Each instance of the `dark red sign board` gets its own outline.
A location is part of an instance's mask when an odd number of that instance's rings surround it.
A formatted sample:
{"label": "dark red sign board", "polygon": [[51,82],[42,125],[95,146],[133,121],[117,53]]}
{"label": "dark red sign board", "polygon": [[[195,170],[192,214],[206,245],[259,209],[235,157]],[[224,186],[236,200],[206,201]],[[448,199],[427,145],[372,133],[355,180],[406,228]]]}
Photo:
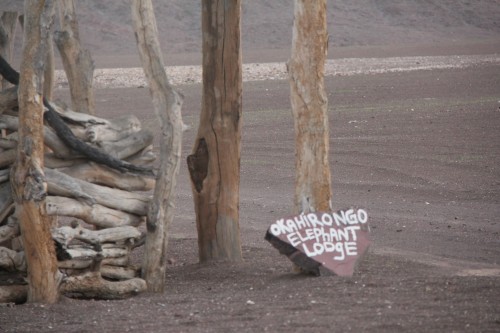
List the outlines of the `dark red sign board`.
{"label": "dark red sign board", "polygon": [[304,271],[320,276],[320,265],[340,276],[352,276],[357,261],[365,252],[370,244],[369,237],[368,215],[364,209],[351,208],[334,212],[321,212],[302,214],[278,220],[269,227],[265,237],[270,243]]}

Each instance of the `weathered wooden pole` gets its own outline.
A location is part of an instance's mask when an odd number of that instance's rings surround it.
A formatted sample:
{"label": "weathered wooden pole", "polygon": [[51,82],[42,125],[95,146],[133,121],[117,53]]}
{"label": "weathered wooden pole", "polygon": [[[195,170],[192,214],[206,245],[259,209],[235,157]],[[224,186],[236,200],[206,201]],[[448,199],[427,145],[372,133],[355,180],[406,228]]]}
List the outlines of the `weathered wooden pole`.
{"label": "weathered wooden pole", "polygon": [[192,153],[188,158],[188,168],[191,176],[198,232],[199,256],[201,262],[216,260],[241,261],[242,257],[239,224],[240,151],[242,100],[242,75],[240,37],[240,22],[241,0],[202,0],[203,76],[203,87],[202,108],[197,136]]}
{"label": "weathered wooden pole", "polygon": [[93,80],[94,64],[89,51],[81,46],[80,41],[78,24],[74,2],[73,0],[58,0],[59,9],[60,31],[54,32],[54,39],[58,48],[66,74],[68,78],[73,109],[77,111],[94,115],[95,113],[95,100],[93,90]]}
{"label": "weathered wooden pole", "polygon": [[154,196],[149,206],[147,225],[147,235],[145,249],[145,256],[143,264],[143,277],[147,283],[148,292],[160,292],[164,291],[166,263],[166,253],[168,238],[168,227],[173,219],[174,206],[173,202],[176,183],[180,162],[183,125],[181,115],[182,98],[169,83],[165,70],[159,42],[155,17],[151,0],[132,0],[132,17],[134,29],[140,56],[149,85],[154,107],[154,111],[160,122],[162,137],[160,141],[160,167],[157,175]]}
{"label": "weathered wooden pole", "polygon": [[[49,32],[47,43],[47,48],[45,64],[43,88],[43,94],[44,98],[48,100],[52,100],[53,96],[55,79],[55,65],[54,48],[52,40],[52,28]],[[54,5],[50,14],[51,16],[51,20],[53,20],[54,12]]]}
{"label": "weathered wooden pole", "polygon": [[47,186],[43,169],[44,142],[43,137],[43,101],[42,96],[44,64],[46,57],[48,38],[52,21],[53,0],[25,0],[25,22],[23,42],[23,55],[19,83],[19,140],[16,164],[12,169],[11,181],[16,207],[16,213],[20,224],[28,271],[28,280],[29,284],[28,301],[52,303],[58,299],[58,287],[61,275],[58,270],[55,250],[50,231],[51,222],[46,213],[45,200],[47,193]]}
{"label": "weathered wooden pole", "polygon": [[291,91],[291,102],[294,119],[296,150],[296,173],[294,206],[297,213],[305,212],[324,211],[331,209],[331,178],[328,160],[329,144],[329,135],[327,98],[324,87],[324,67],[328,45],[328,38],[326,22],[326,0],[295,0],[292,51],[291,58],[288,63],[288,67]]}

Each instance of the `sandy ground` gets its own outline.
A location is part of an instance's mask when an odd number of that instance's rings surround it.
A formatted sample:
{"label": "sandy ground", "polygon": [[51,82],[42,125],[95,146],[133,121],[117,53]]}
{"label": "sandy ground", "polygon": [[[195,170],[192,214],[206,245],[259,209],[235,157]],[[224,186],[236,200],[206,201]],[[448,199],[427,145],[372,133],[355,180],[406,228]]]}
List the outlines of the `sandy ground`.
{"label": "sandy ground", "polygon": [[[342,278],[335,276],[307,277],[291,274],[290,263],[263,239],[266,229],[275,219],[291,215],[294,180],[294,153],[293,120],[290,113],[288,83],[283,80],[248,81],[244,85],[244,102],[240,199],[240,224],[245,262],[239,264],[221,263],[213,265],[198,265],[195,223],[191,192],[185,162],[181,168],[177,191],[175,220],[172,226],[169,256],[171,262],[167,274],[167,292],[159,295],[144,294],[125,301],[83,301],[66,299],[55,305],[0,306],[0,332],[123,332],[140,330],[146,332],[222,332],[226,331],[319,332],[345,331],[402,332],[496,332],[500,330],[500,164],[500,67],[497,56],[487,49],[474,49],[474,57],[465,57],[466,51],[444,59],[431,52],[427,58],[404,58],[394,50],[390,59],[373,60],[377,55],[363,59],[367,50],[347,61],[355,68],[389,65],[397,58],[397,69],[405,62],[414,67],[427,61],[454,65],[404,71],[380,71],[329,76],[326,81],[329,101],[331,144],[330,156],[334,209],[360,205],[369,212],[373,244],[352,278]],[[147,128],[157,131],[148,90],[134,84],[127,88],[105,88],[96,90],[98,114],[108,117],[136,113]],[[183,157],[190,153],[196,131],[201,100],[201,84],[192,83],[177,86],[185,97],[183,112],[184,122],[193,128],[184,135]],[[68,91],[63,87],[56,93],[66,99]],[[465,65],[455,65],[464,59],[474,59]]]}

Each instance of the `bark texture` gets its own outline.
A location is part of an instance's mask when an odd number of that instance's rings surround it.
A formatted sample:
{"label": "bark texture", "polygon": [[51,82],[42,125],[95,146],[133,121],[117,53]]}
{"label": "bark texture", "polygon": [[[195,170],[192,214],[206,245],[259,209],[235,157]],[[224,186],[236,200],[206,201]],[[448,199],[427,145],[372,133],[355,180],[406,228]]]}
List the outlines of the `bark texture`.
{"label": "bark texture", "polygon": [[100,272],[89,272],[83,275],[74,276],[67,278],[61,286],[61,292],[71,297],[91,299],[106,299],[113,300],[124,299],[138,294],[142,292],[146,291],[146,284],[144,280],[137,278],[133,278],[128,280],[113,282],[103,279]]}
{"label": "bark texture", "polygon": [[191,176],[198,231],[199,257],[201,262],[224,260],[237,261],[242,260],[241,244],[239,226],[240,143],[241,135],[242,89],[242,70],[241,63],[240,30],[241,0],[216,1],[212,0],[202,0],[203,56],[203,97],[199,128],[193,150],[193,154],[188,157],[188,168]]}
{"label": "bark texture", "polygon": [[25,22],[23,52],[19,85],[19,140],[16,164],[13,168],[11,177],[17,216],[19,220],[26,257],[29,287],[28,292],[28,302],[35,302],[54,303],[58,297],[58,287],[61,275],[58,270],[56,256],[50,233],[51,222],[45,211],[45,198],[47,194],[47,187],[43,170],[43,157],[44,153],[43,136],[43,99],[42,94],[43,84],[44,60],[46,59],[48,38],[50,32],[53,1],[41,1],[27,0],[25,4],[26,18]]}
{"label": "bark texture", "polygon": [[291,92],[291,101],[295,130],[296,154],[296,173],[294,207],[297,214],[304,212],[325,211],[331,209],[331,178],[328,160],[329,144],[329,135],[327,98],[324,87],[324,67],[328,45],[328,36],[326,26],[326,0],[315,1],[301,0],[295,0],[292,51],[291,58],[288,64]]}
{"label": "bark texture", "polygon": [[94,63],[91,57],[90,51],[82,48],[80,42],[78,25],[74,2],[73,0],[59,0],[59,14],[61,29],[54,34],[54,39],[59,50],[65,71],[68,78],[73,109],[83,113],[95,114],[95,100],[92,86],[93,82]]}
{"label": "bark texture", "polygon": [[143,266],[143,276],[147,283],[148,292],[162,292],[165,286],[166,254],[168,239],[168,228],[173,218],[174,206],[173,202],[176,183],[180,162],[183,125],[181,115],[182,98],[169,83],[165,70],[158,38],[157,27],[151,0],[132,0],[132,15],[134,30],[141,60],[149,86],[155,113],[160,123],[162,136],[160,140],[160,167],[157,175],[154,196],[150,203],[148,214],[146,244]]}
{"label": "bark texture", "polygon": [[[45,62],[44,67],[45,67],[44,74],[43,94],[44,98],[48,100],[52,100],[53,96],[55,79],[55,66],[54,47],[52,42],[53,38],[52,29],[51,29],[47,38],[47,49]],[[54,7],[52,7],[50,15],[52,21],[54,14]]]}

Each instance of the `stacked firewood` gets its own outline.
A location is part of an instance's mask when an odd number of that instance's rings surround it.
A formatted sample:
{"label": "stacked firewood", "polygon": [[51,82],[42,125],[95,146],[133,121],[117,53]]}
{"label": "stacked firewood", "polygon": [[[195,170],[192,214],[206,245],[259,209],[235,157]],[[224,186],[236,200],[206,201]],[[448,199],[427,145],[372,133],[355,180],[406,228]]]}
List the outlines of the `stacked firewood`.
{"label": "stacked firewood", "polygon": [[[120,171],[95,162],[68,147],[60,137],[51,127],[45,126],[44,131],[45,156],[44,169],[47,187],[46,208],[47,215],[53,216],[52,236],[56,249],[59,268],[62,274],[61,291],[65,294],[88,298],[119,298],[145,290],[145,281],[137,278],[141,269],[131,264],[130,256],[133,250],[144,243],[144,235],[139,227],[145,221],[151,196],[149,192],[155,183],[152,173],[136,173]],[[9,177],[16,159],[19,122],[17,115],[17,92],[15,87],[0,92],[0,217],[0,273],[14,284],[0,286],[0,303],[22,297],[23,286],[16,285],[26,272],[21,233],[16,216],[14,200],[12,196]],[[76,138],[114,158],[150,170],[156,157],[152,150],[153,134],[149,131],[141,128],[141,122],[134,116],[126,116],[109,120],[69,110],[63,103],[49,103],[64,121]]]}

